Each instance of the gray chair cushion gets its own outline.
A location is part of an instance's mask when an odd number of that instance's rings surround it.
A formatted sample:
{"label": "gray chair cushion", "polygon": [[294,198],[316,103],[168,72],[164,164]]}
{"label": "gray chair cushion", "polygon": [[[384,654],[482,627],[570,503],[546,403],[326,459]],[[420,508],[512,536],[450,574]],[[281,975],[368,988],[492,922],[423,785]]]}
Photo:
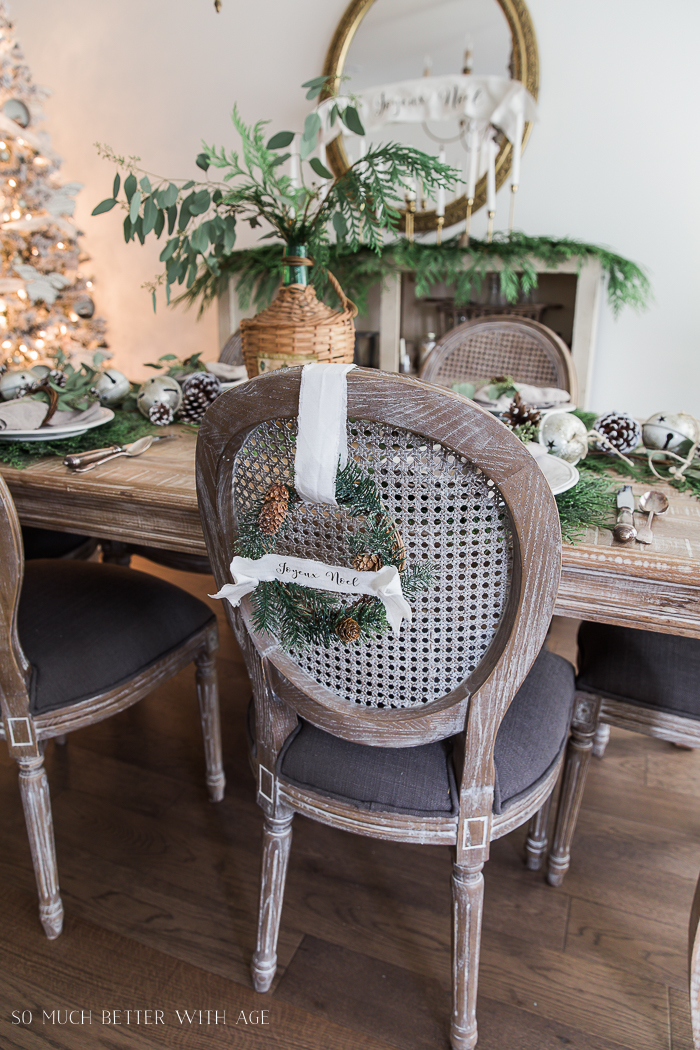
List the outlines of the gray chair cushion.
{"label": "gray chair cushion", "polygon": [[[341,740],[301,720],[299,726],[286,741],[278,759],[277,771],[284,779],[297,786],[371,810],[409,813],[423,816],[454,815],[458,809],[458,796],[449,740],[408,748],[371,747]],[[497,737],[494,756],[496,772],[494,812],[499,813],[532,789],[554,767],[566,742],[574,699],[574,669],[566,660],[543,649],[513,701],[502,723]]]}
{"label": "gray chair cushion", "polygon": [[501,723],[494,749],[495,780],[494,813],[500,813],[530,791],[547,776],[559,759],[566,743],[573,710],[575,687],[574,668],[566,659],[542,649]]}
{"label": "gray chair cushion", "polygon": [[642,706],[666,710],[700,720],[700,640],[624,627],[585,622],[579,628],[579,672],[576,685],[581,689]]}
{"label": "gray chair cushion", "polygon": [[40,713],[58,709],[124,683],[188,640],[215,617],[209,607],[180,588],[151,575],[118,566],[73,561],[37,560],[27,563],[18,614],[18,631],[21,644],[33,670],[30,690],[31,712]]}

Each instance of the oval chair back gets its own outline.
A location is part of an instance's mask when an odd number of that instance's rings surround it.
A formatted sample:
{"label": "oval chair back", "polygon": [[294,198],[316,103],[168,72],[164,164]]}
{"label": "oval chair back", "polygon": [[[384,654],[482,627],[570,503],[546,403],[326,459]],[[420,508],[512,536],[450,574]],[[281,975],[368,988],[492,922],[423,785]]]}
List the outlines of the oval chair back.
{"label": "oval chair back", "polygon": [[541,387],[556,387],[570,392],[572,404],[576,404],[578,386],[574,364],[568,347],[556,333],[539,322],[505,315],[471,320],[457,326],[440,338],[426,359],[420,374],[424,381],[450,390],[455,383],[478,380],[485,382],[498,375],[510,375],[518,382]]}
{"label": "oval chair back", "polygon": [[[556,505],[542,473],[522,443],[497,420],[462,397],[412,378],[359,368],[347,374],[348,457],[375,481],[404,545],[408,572],[429,561],[435,568],[435,583],[412,602],[413,618],[399,633],[363,643],[283,647],[279,638],[258,631],[249,597],[235,610],[225,601],[227,614],[244,653],[254,692],[254,766],[265,825],[260,923],[252,976],[259,992],[269,989],[276,969],[276,943],[293,812],[302,812],[324,822],[380,838],[454,844],[456,848],[454,1047],[473,1046],[482,868],[493,833],[494,745],[501,721],[543,644],[554,607],[560,571],[560,529]],[[300,367],[266,374],[221,396],[209,410],[200,430],[197,448],[197,487],[205,536],[218,587],[230,582],[229,566],[242,524],[273,482],[294,485],[294,455],[301,372]],[[363,808],[291,783],[279,770],[285,746],[306,725],[358,756],[379,749],[416,749],[461,734],[456,808],[452,813],[429,815]],[[352,567],[349,538],[362,524],[343,508],[292,501],[275,553]],[[516,804],[503,826],[508,831],[539,810],[551,792],[559,765],[523,807]]]}

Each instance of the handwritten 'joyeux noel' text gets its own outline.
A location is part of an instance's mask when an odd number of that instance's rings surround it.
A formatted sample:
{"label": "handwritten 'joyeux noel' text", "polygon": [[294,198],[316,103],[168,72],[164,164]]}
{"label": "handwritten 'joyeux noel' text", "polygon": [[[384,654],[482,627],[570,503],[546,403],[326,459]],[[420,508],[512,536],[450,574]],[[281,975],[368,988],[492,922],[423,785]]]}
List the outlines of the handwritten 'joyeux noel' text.
{"label": "handwritten 'joyeux noel' text", "polygon": [[[306,580],[318,580],[321,578],[320,574],[300,569],[294,568],[283,562],[276,567],[275,571],[279,576],[284,577],[294,582]],[[323,575],[323,579],[328,580],[336,586],[352,588],[357,586],[359,582],[358,576],[345,576],[336,570],[328,570]]]}

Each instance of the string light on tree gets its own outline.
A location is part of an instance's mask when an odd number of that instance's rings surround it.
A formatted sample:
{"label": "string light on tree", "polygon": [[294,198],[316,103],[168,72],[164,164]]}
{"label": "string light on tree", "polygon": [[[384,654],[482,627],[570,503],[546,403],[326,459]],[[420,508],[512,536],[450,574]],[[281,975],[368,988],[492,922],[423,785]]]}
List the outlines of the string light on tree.
{"label": "string light on tree", "polygon": [[105,323],[94,311],[82,312],[78,305],[85,302],[92,287],[79,272],[79,265],[86,261],[79,248],[78,231],[72,220],[76,194],[82,187],[77,183],[61,184],[59,172],[61,159],[52,151],[48,134],[42,128],[42,103],[49,93],[34,83],[12,25],[5,0],[0,0],[0,297],[0,329],[5,338],[0,345],[0,366],[4,363],[33,365],[41,358],[52,364],[59,354],[76,363],[91,361],[96,350],[105,351]]}

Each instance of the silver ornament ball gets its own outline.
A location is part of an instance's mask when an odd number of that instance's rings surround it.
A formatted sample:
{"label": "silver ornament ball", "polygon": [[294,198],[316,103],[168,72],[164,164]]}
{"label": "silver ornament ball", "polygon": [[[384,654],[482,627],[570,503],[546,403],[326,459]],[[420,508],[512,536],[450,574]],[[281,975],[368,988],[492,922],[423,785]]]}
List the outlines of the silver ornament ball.
{"label": "silver ornament ball", "polygon": [[137,396],[137,405],[141,413],[148,419],[150,410],[158,402],[165,404],[175,412],[179,407],[182,401],[182,391],[178,383],[174,379],[163,376],[155,376],[145,381],[142,385]]}
{"label": "silver ornament ball", "polygon": [[545,415],[540,426],[539,442],[546,447],[547,451],[573,465],[588,453],[587,429],[582,420],[568,412],[554,411]]}
{"label": "silver ornament ball", "polygon": [[119,403],[129,394],[131,387],[129,379],[117,369],[109,368],[102,372],[95,383],[94,388],[102,405],[111,405]]}
{"label": "silver ornament ball", "polygon": [[670,413],[660,412],[652,415],[642,426],[642,439],[645,447],[654,450],[663,450],[676,452],[684,443],[697,441],[700,437],[700,423],[694,417],[687,413]]}
{"label": "silver ornament ball", "polygon": [[38,381],[38,377],[29,371],[19,370],[7,371],[0,379],[0,396],[5,400],[10,400],[21,397],[27,393]]}

